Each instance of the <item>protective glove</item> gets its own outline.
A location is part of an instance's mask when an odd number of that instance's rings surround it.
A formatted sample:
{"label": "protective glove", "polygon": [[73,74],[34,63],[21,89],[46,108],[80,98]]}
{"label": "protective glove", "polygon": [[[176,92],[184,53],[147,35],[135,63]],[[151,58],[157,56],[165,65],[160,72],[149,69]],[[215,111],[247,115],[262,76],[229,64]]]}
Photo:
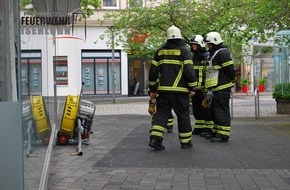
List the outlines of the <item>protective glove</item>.
{"label": "protective glove", "polygon": [[202,102],[202,106],[205,108],[209,108],[210,107],[212,102],[213,94],[212,90],[211,90],[207,91],[207,92],[203,101]]}
{"label": "protective glove", "polygon": [[154,115],[156,113],[157,109],[157,102],[155,97],[150,97],[148,111],[150,115]]}

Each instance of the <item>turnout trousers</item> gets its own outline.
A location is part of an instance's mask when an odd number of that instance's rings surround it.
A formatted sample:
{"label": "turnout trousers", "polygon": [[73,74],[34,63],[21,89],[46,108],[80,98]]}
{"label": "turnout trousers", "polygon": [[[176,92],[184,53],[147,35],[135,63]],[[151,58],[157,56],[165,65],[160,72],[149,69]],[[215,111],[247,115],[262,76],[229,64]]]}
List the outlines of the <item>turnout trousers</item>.
{"label": "turnout trousers", "polygon": [[195,119],[194,129],[196,129],[201,132],[205,129],[207,129],[212,130],[213,126],[213,120],[212,122],[211,112],[210,108],[204,108],[202,105],[203,99],[204,101],[205,96],[204,92],[202,90],[198,90],[194,96],[192,96],[192,105],[193,115]]}
{"label": "turnout trousers", "polygon": [[213,98],[211,107],[214,124],[213,132],[217,134],[223,135],[229,137],[230,135],[231,124],[230,111],[229,105],[230,95],[230,91],[215,91],[217,92],[213,92]]}
{"label": "turnout trousers", "polygon": [[171,114],[173,109],[175,113],[177,116],[178,130],[179,134],[179,139],[181,144],[191,142],[192,134],[192,130],[190,118],[189,113],[189,98],[187,93],[176,93],[160,92],[158,93],[157,102],[157,111],[154,116],[154,119],[150,135],[150,139],[154,139],[162,141],[164,136],[164,132],[167,125],[168,120]]}

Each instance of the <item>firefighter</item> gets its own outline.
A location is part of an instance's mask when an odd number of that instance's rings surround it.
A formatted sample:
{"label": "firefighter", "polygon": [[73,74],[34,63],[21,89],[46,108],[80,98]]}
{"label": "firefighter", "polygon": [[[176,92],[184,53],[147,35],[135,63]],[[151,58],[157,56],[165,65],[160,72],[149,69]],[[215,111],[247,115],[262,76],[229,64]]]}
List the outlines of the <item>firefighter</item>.
{"label": "firefighter", "polygon": [[190,51],[187,49],[186,45],[182,39],[181,30],[175,26],[171,26],[167,31],[167,42],[155,52],[149,72],[149,79],[150,97],[157,97],[157,111],[154,116],[153,124],[151,129],[149,146],[157,150],[163,150],[166,148],[162,143],[167,122],[172,110],[172,108],[177,116],[179,137],[181,148],[191,148],[192,130],[189,112],[189,100],[188,95],[192,96],[195,94],[195,90],[197,83]]}
{"label": "firefighter", "polygon": [[230,137],[231,123],[230,111],[229,104],[231,89],[234,85],[234,82],[236,77],[236,73],[232,59],[229,51],[226,46],[223,45],[223,41],[220,34],[217,32],[210,32],[204,36],[204,42],[207,43],[208,50],[210,54],[208,65],[209,74],[206,76],[205,87],[210,92],[211,98],[211,106],[210,106],[213,122],[214,120],[214,126],[211,134],[207,135],[206,137],[210,138],[212,142],[227,142]]}
{"label": "firefighter", "polygon": [[193,58],[192,56],[195,71],[197,79],[197,86],[198,90],[196,92],[195,96],[192,96],[192,105],[193,115],[195,119],[194,129],[192,132],[193,135],[203,134],[207,134],[206,132],[212,130],[213,126],[213,122],[211,119],[210,113],[210,109],[202,106],[202,102],[203,102],[205,96],[204,93],[204,87],[206,74],[206,70],[207,66],[206,64],[209,56],[209,52],[207,52],[203,38],[201,35],[194,35],[190,40],[191,49],[193,53]]}

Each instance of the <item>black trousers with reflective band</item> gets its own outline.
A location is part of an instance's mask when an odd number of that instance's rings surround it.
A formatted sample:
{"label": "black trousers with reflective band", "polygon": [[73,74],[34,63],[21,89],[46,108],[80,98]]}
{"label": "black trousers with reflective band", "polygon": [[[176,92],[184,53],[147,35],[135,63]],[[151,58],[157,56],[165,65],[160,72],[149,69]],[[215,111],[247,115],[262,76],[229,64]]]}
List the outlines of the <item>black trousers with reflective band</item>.
{"label": "black trousers with reflective band", "polygon": [[[202,105],[202,101],[203,101],[205,97],[204,93],[200,90],[199,89],[193,97],[192,95],[192,103],[193,115],[196,121],[195,126],[195,128],[204,128],[206,124],[211,123],[210,121],[212,121],[211,112],[210,108],[204,108]],[[200,126],[198,125],[200,122]]]}
{"label": "black trousers with reflective band", "polygon": [[[163,128],[165,129],[167,125],[168,120],[171,114],[173,109],[176,115],[177,115],[178,129],[180,138],[184,139],[180,141],[188,141],[183,138],[191,140],[191,135],[192,130],[190,118],[189,113],[189,98],[187,93],[171,93],[159,92],[159,94],[157,98],[157,111],[154,116],[154,119],[151,132],[151,137],[149,138],[154,138],[156,139],[163,140],[164,132]],[[190,135],[185,136],[187,135],[185,134],[190,134]]]}
{"label": "black trousers with reflective band", "polygon": [[231,121],[230,114],[229,99],[230,101],[230,90],[226,91],[217,91],[213,93],[213,98],[211,106],[212,113],[212,117],[214,122],[214,132],[227,136],[231,135],[230,134]]}

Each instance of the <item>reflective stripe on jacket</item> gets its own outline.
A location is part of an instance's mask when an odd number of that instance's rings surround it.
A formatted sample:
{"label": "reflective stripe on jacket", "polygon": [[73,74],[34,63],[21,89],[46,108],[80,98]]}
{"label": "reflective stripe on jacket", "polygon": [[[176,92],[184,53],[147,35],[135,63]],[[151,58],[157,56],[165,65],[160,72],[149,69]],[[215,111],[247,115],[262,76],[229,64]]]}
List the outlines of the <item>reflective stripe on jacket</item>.
{"label": "reflective stripe on jacket", "polygon": [[233,62],[230,56],[230,54],[227,48],[220,48],[212,55],[209,61],[209,67],[208,65],[209,73],[207,76],[205,84],[205,88],[213,88],[213,91],[218,91],[229,88],[233,87],[233,82],[231,82],[235,80],[235,72]]}
{"label": "reflective stripe on jacket", "polygon": [[152,92],[161,91],[165,91],[187,93],[191,90],[195,90],[194,89],[197,85],[196,76],[194,71],[192,59],[191,54],[188,50],[185,45],[182,41],[174,40],[168,40],[166,44],[155,52],[149,72],[149,87]]}
{"label": "reflective stripe on jacket", "polygon": [[197,78],[197,85],[198,89],[203,89],[204,87],[206,76],[207,64],[206,66],[208,55],[209,57],[209,53],[205,51],[206,52],[198,52],[198,50],[196,50],[195,52],[194,50],[193,60],[194,68]]}

